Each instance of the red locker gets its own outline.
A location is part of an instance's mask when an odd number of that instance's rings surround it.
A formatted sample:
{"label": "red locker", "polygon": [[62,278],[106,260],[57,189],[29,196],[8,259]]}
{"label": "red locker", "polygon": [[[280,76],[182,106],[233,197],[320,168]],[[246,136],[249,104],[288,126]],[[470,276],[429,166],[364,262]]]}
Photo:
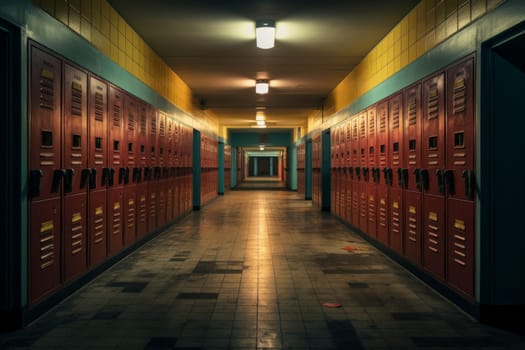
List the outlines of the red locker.
{"label": "red locker", "polygon": [[330,203],[331,212],[335,214],[335,201],[336,185],[337,177],[336,173],[335,150],[335,133],[336,135],[335,127],[330,128],[331,148],[331,180]]}
{"label": "red locker", "polygon": [[335,128],[336,130],[335,158],[336,162],[335,177],[335,214],[340,217],[340,203],[341,191],[340,186],[341,188],[340,168],[341,164],[340,160],[341,136],[341,129],[338,124]]}
{"label": "red locker", "polygon": [[55,57],[34,46],[31,46],[30,119],[30,154],[29,195],[33,201],[59,197],[63,173],[61,169],[61,133],[61,62]]}
{"label": "red locker", "polygon": [[339,217],[343,219],[345,218],[346,208],[346,185],[345,181],[347,164],[346,163],[346,131],[344,122],[339,124],[340,132],[340,157],[339,180],[340,201],[339,204]]}
{"label": "red locker", "polygon": [[352,128],[351,119],[347,119],[345,122],[346,143],[345,147],[346,151],[345,159],[346,169],[344,182],[345,182],[346,199],[345,208],[345,221],[350,223],[352,220],[352,176],[351,171],[353,172],[352,154]]}
{"label": "red locker", "polygon": [[124,238],[123,236],[125,221],[123,209],[124,205],[124,193],[122,187],[118,187],[109,190],[107,198],[107,216],[108,238],[108,254],[111,256],[122,250]]}
{"label": "red locker", "polygon": [[421,187],[424,191],[423,206],[423,267],[440,278],[445,279],[445,207],[443,169],[445,165],[445,106],[444,73],[441,72],[423,82],[422,101],[423,128],[422,145],[423,149],[422,168],[420,174]]}
{"label": "red locker", "polygon": [[368,154],[366,175],[365,180],[367,183],[367,205],[368,209],[367,218],[367,233],[372,237],[377,238],[377,223],[378,215],[377,208],[378,210],[377,195],[377,171],[376,173],[377,159],[376,114],[376,105],[367,110],[368,136],[367,138],[368,144],[366,151]]}
{"label": "red locker", "polygon": [[367,127],[367,111],[360,112],[358,119],[359,147],[359,165],[357,177],[359,184],[359,222],[358,227],[364,232],[368,234],[367,230],[368,218],[367,220],[368,212],[367,180],[368,176],[368,157],[367,150],[368,152]]}
{"label": "red locker", "polygon": [[474,56],[468,58],[448,68],[446,72],[446,100],[447,108],[446,131],[447,165],[443,175],[445,180],[447,198],[446,202],[447,212],[447,282],[474,298],[475,282],[474,276],[475,270],[475,187],[475,138],[474,89],[475,85],[474,76]]}
{"label": "red locker", "polygon": [[350,172],[352,192],[352,219],[351,224],[356,227],[360,226],[359,225],[360,207],[360,185],[359,181],[360,175],[360,168],[359,145],[359,137],[358,126],[359,120],[358,116],[353,116],[351,120],[352,136],[351,151],[352,153],[351,158],[352,156]]}
{"label": "red locker", "polygon": [[420,183],[421,159],[421,84],[418,83],[404,90],[404,110],[405,114],[404,121],[404,147],[405,163],[406,167],[403,171],[403,181],[406,189],[405,194],[405,208],[404,245],[405,255],[413,262],[417,264],[421,263],[421,215],[422,199]]}
{"label": "red locker", "polygon": [[31,304],[35,303],[48,293],[54,291],[60,286],[61,278],[61,207],[60,203],[61,185],[64,175],[61,164],[61,63],[59,59],[37,47],[32,45],[30,49],[31,57],[29,123],[30,130],[29,187],[30,204],[29,211],[30,220],[29,225],[29,299]]}
{"label": "red locker", "polygon": [[403,107],[402,94],[393,95],[389,100],[389,149],[390,165],[387,170],[388,180],[391,184],[389,194],[390,223],[389,228],[389,243],[391,248],[399,254],[403,254],[403,238],[402,234],[404,225],[404,209],[403,205],[404,201],[403,195],[404,189],[403,175],[404,169],[403,144]]}
{"label": "red locker", "polygon": [[86,244],[90,237],[88,233],[93,228],[88,223],[89,218],[87,200],[87,192],[90,185],[90,170],[88,166],[88,111],[87,98],[88,94],[87,81],[87,73],[68,64],[64,64],[63,94],[63,115],[62,164],[65,169],[63,183],[62,214],[63,280],[67,281],[85,272],[87,268]]}
{"label": "red locker", "polygon": [[63,96],[63,136],[62,140],[63,166],[65,170],[64,178],[63,182],[65,195],[71,195],[81,193],[87,193],[88,183],[89,178],[87,170],[88,151],[87,128],[87,73],[68,64],[64,64]]}
{"label": "red locker", "polygon": [[49,293],[54,291],[60,286],[61,278],[61,241],[60,198],[56,198],[31,203],[31,213],[30,236],[29,275],[30,279],[29,288],[29,298],[32,305],[38,302],[41,298]]}
{"label": "red locker", "polygon": [[108,254],[113,255],[122,249],[124,244],[125,220],[123,210],[126,206],[124,199],[124,186],[130,184],[130,170],[127,166],[127,146],[124,115],[125,111],[124,104],[124,95],[122,91],[113,86],[109,86],[109,110],[108,114],[109,118],[108,123],[109,138],[108,145],[108,159],[109,167],[114,169],[114,174],[113,187],[108,189],[107,202],[107,208],[108,246]]}
{"label": "red locker", "polygon": [[389,219],[390,221],[389,208],[389,173],[390,161],[388,155],[389,146],[388,133],[388,101],[380,103],[377,107],[377,137],[376,142],[377,164],[376,168],[377,190],[377,237],[380,242],[388,246]]}
{"label": "red locker", "polygon": [[139,148],[137,144],[138,114],[137,101],[131,96],[125,93],[124,97],[125,123],[125,128],[124,137],[127,144],[125,149],[127,170],[129,182],[124,182],[124,201],[123,211],[125,219],[124,232],[124,244],[129,245],[136,241],[137,233],[137,217],[138,205],[136,184],[140,182],[142,177],[142,171],[139,160]]}
{"label": "red locker", "polygon": [[103,261],[107,256],[107,248],[108,244],[107,233],[107,207],[106,188],[114,185],[114,168],[108,166],[108,128],[107,124],[108,110],[108,89],[106,84],[98,79],[90,76],[89,83],[88,110],[89,120],[89,152],[88,163],[90,175],[89,186],[89,211],[88,215],[89,225],[89,265],[96,265]]}

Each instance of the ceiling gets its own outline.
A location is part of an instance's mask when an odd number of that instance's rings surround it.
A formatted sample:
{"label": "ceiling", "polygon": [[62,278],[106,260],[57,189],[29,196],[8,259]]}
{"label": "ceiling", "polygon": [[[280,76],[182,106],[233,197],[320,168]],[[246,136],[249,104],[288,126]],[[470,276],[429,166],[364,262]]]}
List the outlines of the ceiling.
{"label": "ceiling", "polygon": [[[305,126],[307,117],[315,109],[319,109],[323,100],[331,91],[353,68],[419,1],[415,0],[394,1],[390,0],[301,1],[285,0],[268,0],[264,1],[232,0],[224,1],[206,0],[109,0],[110,3],[147,43],[190,87],[200,102],[202,108],[209,108],[218,118],[221,126],[229,129],[252,128],[255,123],[255,107],[265,107],[266,120],[268,128],[288,129]],[[276,21],[276,43],[273,49],[266,50],[255,48],[255,20],[272,19]],[[254,90],[255,79],[270,79],[270,92],[266,95],[256,95]]]}

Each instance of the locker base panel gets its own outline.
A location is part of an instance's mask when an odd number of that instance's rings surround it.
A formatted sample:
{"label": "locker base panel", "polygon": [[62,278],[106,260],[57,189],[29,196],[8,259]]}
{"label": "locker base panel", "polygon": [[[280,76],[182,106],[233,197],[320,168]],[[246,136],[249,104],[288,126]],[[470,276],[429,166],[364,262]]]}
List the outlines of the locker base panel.
{"label": "locker base panel", "polygon": [[480,308],[477,302],[464,294],[456,290],[435,278],[427,271],[422,269],[422,267],[413,263],[384,245],[380,242],[366,234],[358,228],[339,218],[338,218],[342,223],[375,247],[391,259],[413,274],[415,276],[431,287],[440,294],[464,311],[473,317],[479,320],[480,318]]}
{"label": "locker base panel", "polygon": [[[103,272],[117,263],[131,253],[171,227],[188,215],[190,210],[172,221],[152,231],[129,246],[123,248],[120,252],[109,258],[99,265],[95,267],[73,281],[64,285],[58,290],[30,308],[26,307],[19,311],[21,323],[18,328],[29,324],[41,316],[66,298],[74,293]],[[17,319],[16,314],[13,319]]]}

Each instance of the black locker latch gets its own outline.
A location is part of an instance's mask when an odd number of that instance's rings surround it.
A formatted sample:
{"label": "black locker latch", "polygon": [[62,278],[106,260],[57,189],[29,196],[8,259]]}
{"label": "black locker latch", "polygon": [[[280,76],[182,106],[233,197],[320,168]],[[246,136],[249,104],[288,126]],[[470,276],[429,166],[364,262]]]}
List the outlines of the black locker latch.
{"label": "black locker latch", "polygon": [[455,193],[454,173],[452,170],[444,170],[444,176],[446,185],[448,192],[450,195],[454,195]]}
{"label": "black locker latch", "polygon": [[59,192],[61,183],[63,177],[65,177],[66,171],[63,169],[55,169],[53,174],[52,191],[53,192]]}
{"label": "black locker latch", "polygon": [[472,199],[473,191],[473,185],[474,181],[473,176],[473,171],[469,170],[464,170],[462,173],[462,177],[464,178],[465,194],[465,195],[468,199]]}
{"label": "black locker latch", "polygon": [[73,179],[74,173],[75,175],[74,169],[66,169],[64,177],[64,191],[65,193],[69,193],[73,191]]}
{"label": "black locker latch", "polygon": [[30,198],[34,198],[40,196],[40,185],[41,179],[44,175],[42,170],[33,170],[31,171],[30,172],[29,183],[29,187],[30,189],[29,194]]}
{"label": "black locker latch", "polygon": [[422,169],[421,168],[420,173],[421,186],[424,191],[427,191],[429,187],[429,173],[427,169]]}
{"label": "black locker latch", "polygon": [[[86,169],[82,169],[81,176],[81,180],[80,184],[81,188],[85,188],[88,183],[89,181],[90,183],[91,170],[90,168],[84,168]],[[92,184],[90,184],[90,188],[92,188],[91,185]]]}
{"label": "black locker latch", "polygon": [[113,168],[109,168],[109,177],[108,186],[111,187],[114,185],[114,179],[115,169]]}
{"label": "black locker latch", "polygon": [[437,171],[436,169],[436,174],[438,182],[438,190],[440,194],[444,195],[445,193],[444,173],[444,170],[438,169]]}

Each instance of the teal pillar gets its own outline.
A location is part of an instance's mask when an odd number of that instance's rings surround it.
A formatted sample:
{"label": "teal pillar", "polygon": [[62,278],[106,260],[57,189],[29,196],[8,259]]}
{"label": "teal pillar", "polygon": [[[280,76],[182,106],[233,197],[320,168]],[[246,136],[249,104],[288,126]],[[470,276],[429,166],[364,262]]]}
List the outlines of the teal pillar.
{"label": "teal pillar", "polygon": [[253,157],[254,169],[254,176],[258,176],[258,157]]}
{"label": "teal pillar", "polygon": [[200,161],[201,157],[200,150],[201,136],[200,131],[194,129],[193,134],[193,152],[192,156],[193,174],[193,210],[200,210],[201,202],[201,166]]}
{"label": "teal pillar", "polygon": [[269,173],[270,173],[269,175],[273,177],[274,176],[273,169],[274,171],[273,166],[273,161],[274,157],[269,157],[270,164],[269,165]]}
{"label": "teal pillar", "polygon": [[294,144],[287,149],[289,149],[288,156],[288,162],[289,162],[288,166],[289,172],[288,171],[289,179],[289,188],[292,190],[297,190],[297,146]]}
{"label": "teal pillar", "polygon": [[223,195],[225,190],[224,185],[225,170],[224,159],[224,142],[219,142],[218,145],[218,193],[219,195]]}

